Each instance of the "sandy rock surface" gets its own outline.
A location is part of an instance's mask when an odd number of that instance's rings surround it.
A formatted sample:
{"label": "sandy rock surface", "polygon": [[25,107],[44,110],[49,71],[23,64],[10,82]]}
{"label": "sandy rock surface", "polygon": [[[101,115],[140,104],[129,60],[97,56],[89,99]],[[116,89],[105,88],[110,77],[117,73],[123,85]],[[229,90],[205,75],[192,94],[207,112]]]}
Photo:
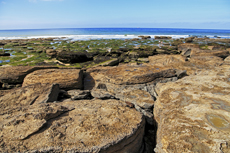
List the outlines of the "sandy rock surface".
{"label": "sandy rock surface", "polygon": [[36,83],[38,84],[34,84],[27,86],[21,88],[13,89],[8,92],[1,97],[0,98],[0,107],[1,113],[12,109],[18,107],[26,106],[39,103],[44,103],[56,101],[58,97],[59,91],[59,85],[57,84],[44,84]]}
{"label": "sandy rock surface", "polygon": [[230,130],[230,66],[222,66],[209,71],[205,70],[201,71],[199,74],[186,77],[173,83],[162,84],[158,84],[156,90],[159,96],[154,106],[154,116],[158,124],[157,139],[157,146],[155,151],[160,153],[179,152],[229,152]]}
{"label": "sandy rock surface", "polygon": [[0,82],[5,83],[11,83],[13,84],[22,83],[24,78],[25,78],[26,75],[37,70],[43,69],[58,68],[56,67],[51,67],[35,66],[15,66],[13,67],[1,67],[0,70]]}
{"label": "sandy rock surface", "polygon": [[111,152],[126,152],[139,153],[142,148],[145,123],[145,121],[142,114],[133,109],[130,108],[123,102],[115,100],[86,100],[82,101],[74,101],[58,103],[40,104],[25,107],[16,109],[0,116],[0,132],[1,146],[0,151],[3,152],[13,151],[24,152],[28,151],[31,152],[98,152],[106,153]]}
{"label": "sandy rock surface", "polygon": [[57,83],[61,89],[81,89],[82,87],[82,80],[83,74],[82,70],[78,69],[49,69],[45,70],[38,70],[34,72],[27,75],[24,80],[23,85],[24,86],[37,83]]}

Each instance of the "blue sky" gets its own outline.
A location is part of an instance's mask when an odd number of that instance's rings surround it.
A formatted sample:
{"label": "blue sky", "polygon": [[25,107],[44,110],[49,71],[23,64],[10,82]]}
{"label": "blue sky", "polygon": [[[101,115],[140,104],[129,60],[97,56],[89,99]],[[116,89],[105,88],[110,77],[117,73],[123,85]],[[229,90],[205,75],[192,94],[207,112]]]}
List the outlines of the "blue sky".
{"label": "blue sky", "polygon": [[131,0],[56,0],[0,0],[0,29],[29,29],[52,28],[87,28],[110,27],[125,27],[158,28],[184,28],[207,29],[230,29],[230,0]]}

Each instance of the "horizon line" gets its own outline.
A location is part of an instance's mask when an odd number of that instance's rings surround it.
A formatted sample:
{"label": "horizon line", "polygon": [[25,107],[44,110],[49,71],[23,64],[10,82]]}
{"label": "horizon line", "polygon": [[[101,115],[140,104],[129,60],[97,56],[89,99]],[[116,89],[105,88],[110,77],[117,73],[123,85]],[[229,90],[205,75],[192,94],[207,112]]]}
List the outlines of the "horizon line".
{"label": "horizon line", "polygon": [[195,30],[230,30],[230,29],[223,29],[219,28],[215,29],[211,28],[158,28],[142,27],[90,27],[84,28],[80,27],[82,28],[27,28],[11,29],[0,29],[0,31],[4,31],[19,30],[48,30],[63,29],[122,29],[120,28],[127,29],[180,29]]}

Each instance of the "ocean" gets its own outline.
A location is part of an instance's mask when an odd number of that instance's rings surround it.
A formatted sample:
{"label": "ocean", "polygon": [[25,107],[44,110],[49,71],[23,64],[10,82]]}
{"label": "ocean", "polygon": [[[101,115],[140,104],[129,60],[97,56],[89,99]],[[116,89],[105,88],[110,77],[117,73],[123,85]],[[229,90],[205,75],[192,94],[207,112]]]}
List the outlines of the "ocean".
{"label": "ocean", "polygon": [[65,37],[69,39],[76,40],[102,39],[127,39],[136,38],[140,35],[147,35],[152,37],[153,39],[155,35],[160,36],[170,36],[175,39],[178,38],[185,38],[191,36],[205,37],[206,36],[212,38],[218,37],[225,38],[230,38],[230,30],[207,29],[186,29],[166,28],[63,28],[59,29],[31,29],[9,30],[0,30],[0,40],[7,39],[25,39],[36,38],[59,37]]}

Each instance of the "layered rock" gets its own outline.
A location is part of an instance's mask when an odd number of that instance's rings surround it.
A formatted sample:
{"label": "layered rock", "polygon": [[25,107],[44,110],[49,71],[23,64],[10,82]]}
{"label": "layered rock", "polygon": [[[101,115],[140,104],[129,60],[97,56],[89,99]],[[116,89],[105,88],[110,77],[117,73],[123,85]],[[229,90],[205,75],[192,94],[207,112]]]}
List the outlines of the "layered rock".
{"label": "layered rock", "polygon": [[229,152],[230,128],[230,88],[230,67],[225,65],[208,71],[204,70],[196,75],[189,76],[175,82],[164,84],[158,84],[156,91],[159,96],[154,105],[154,116],[158,124],[157,139],[157,146],[155,150],[157,152],[163,153],[170,152]]}
{"label": "layered rock", "polygon": [[23,83],[23,86],[26,86],[31,84],[42,83],[55,83],[59,84],[60,88],[69,90],[72,89],[80,89],[82,88],[82,84],[83,74],[82,70],[78,69],[48,69],[46,70],[38,70],[26,76]]}
{"label": "layered rock", "polygon": [[24,81],[23,80],[27,74],[31,73],[37,70],[44,69],[48,69],[52,68],[53,69],[58,67],[49,67],[45,66],[47,67],[39,66],[15,66],[13,67],[1,67],[0,70],[0,82],[4,83],[15,84],[20,84]]}
{"label": "layered rock", "polygon": [[0,98],[0,110],[2,114],[5,111],[7,111],[17,107],[26,106],[39,103],[45,103],[50,102],[57,101],[58,96],[59,92],[59,85],[57,84],[44,84],[36,83],[38,84],[34,84],[20,88],[10,90],[10,91],[3,93],[3,94]]}
{"label": "layered rock", "polygon": [[153,121],[153,116],[152,109],[154,102],[154,97],[156,97],[155,90],[154,91],[155,85],[159,82],[163,82],[176,81],[181,74],[186,72],[179,70],[175,69],[171,69],[165,66],[154,66],[146,64],[147,65],[123,65],[115,67],[100,67],[88,69],[86,72],[84,80],[84,90],[92,90],[91,93],[93,97],[102,99],[115,98],[120,99],[126,102],[133,104],[135,108],[139,111],[143,113],[146,118],[148,123],[153,125],[154,119]]}
{"label": "layered rock", "polygon": [[0,125],[1,152],[80,152],[99,152],[104,153],[111,152],[128,152],[137,153],[142,152],[143,138],[145,125],[145,121],[142,115],[134,109],[129,108],[125,103],[115,100],[86,100],[84,101],[75,101],[59,103],[39,104],[25,107],[22,109],[19,108],[11,111],[6,114],[1,115],[0,119],[1,127]]}

